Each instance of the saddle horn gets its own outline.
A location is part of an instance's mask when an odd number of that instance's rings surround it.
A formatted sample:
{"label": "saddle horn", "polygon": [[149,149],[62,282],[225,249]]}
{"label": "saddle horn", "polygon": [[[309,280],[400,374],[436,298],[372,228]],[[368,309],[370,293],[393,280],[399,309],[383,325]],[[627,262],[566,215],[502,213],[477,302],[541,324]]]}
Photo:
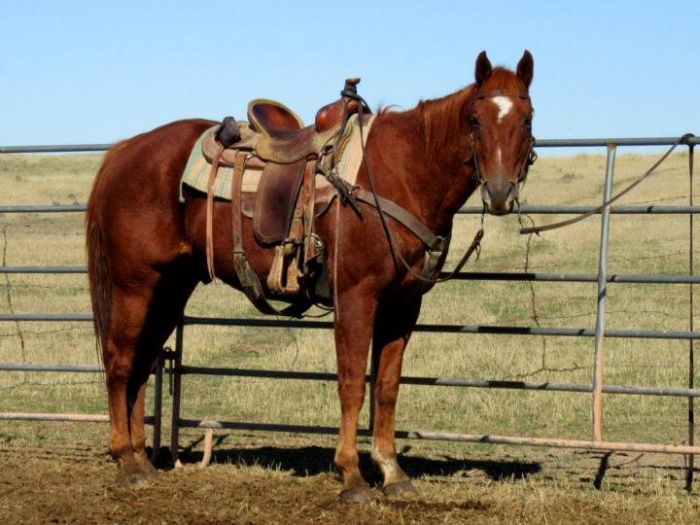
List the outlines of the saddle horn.
{"label": "saddle horn", "polygon": [[225,148],[227,148],[241,140],[241,135],[240,128],[234,117],[228,116],[223,119],[220,129],[216,133],[216,140]]}

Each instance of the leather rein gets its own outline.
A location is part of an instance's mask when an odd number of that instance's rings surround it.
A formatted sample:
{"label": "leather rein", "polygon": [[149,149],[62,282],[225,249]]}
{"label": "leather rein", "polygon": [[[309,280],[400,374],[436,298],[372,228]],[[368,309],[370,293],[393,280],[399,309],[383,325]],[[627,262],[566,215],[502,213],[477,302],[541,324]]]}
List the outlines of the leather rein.
{"label": "leather rein", "polygon": [[600,213],[609,205],[618,200],[637,186],[654,172],[668,157],[679,145],[684,144],[690,146],[690,157],[692,166],[693,147],[689,140],[695,136],[691,133],[686,133],[677,139],[672,145],[655,163],[636,179],[622,190],[599,206],[589,211],[576,216],[570,219],[547,225],[541,226],[534,226],[520,229],[520,234],[538,234],[541,232],[548,231],[571,225],[579,222],[593,215]]}

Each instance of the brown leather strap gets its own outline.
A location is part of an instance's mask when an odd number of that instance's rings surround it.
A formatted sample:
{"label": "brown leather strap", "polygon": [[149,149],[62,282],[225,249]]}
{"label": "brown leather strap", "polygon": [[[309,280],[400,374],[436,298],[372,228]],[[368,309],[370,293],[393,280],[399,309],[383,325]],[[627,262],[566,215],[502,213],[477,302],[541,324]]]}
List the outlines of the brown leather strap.
{"label": "brown leather strap", "polygon": [[307,167],[304,183],[302,188],[301,205],[302,209],[303,235],[303,256],[302,267],[304,272],[306,272],[306,265],[314,254],[313,246],[314,244],[312,236],[315,216],[315,199],[316,195],[315,180],[315,166],[310,163]]}
{"label": "brown leather strap", "polygon": [[311,305],[305,302],[292,304],[282,310],[278,310],[269,303],[264,294],[263,287],[257,275],[248,263],[244,248],[242,232],[242,182],[248,155],[244,152],[238,152],[235,157],[232,184],[232,224],[234,268],[242,290],[257,309],[264,314],[300,317]]}
{"label": "brown leather strap", "polygon": [[416,217],[404,208],[393,202],[380,196],[375,196],[371,192],[358,188],[353,191],[352,195],[359,200],[371,205],[376,208],[378,200],[382,211],[402,224],[418,237],[426,246],[430,250],[441,250],[447,238],[435,234]]}
{"label": "brown leather strap", "polygon": [[210,279],[215,281],[214,256],[213,231],[213,211],[214,193],[213,189],[223,149],[221,145],[217,143],[217,149],[213,157],[209,176],[207,193],[206,210],[206,256],[207,268]]}
{"label": "brown leather strap", "polygon": [[[423,268],[420,274],[416,274],[407,266],[414,276],[427,285],[422,290],[427,291],[433,284],[442,282],[452,279],[459,272],[474,253],[479,253],[481,241],[484,235],[483,227],[478,230],[472,242],[454,269],[445,276],[437,279],[434,275],[440,270],[444,262],[446,253],[449,247],[450,238],[436,235],[416,217],[402,207],[392,201],[376,196],[382,212],[401,223],[419,238],[427,246]],[[352,194],[359,200],[378,208],[373,194],[363,189],[355,189]]]}
{"label": "brown leather strap", "polygon": [[244,253],[242,234],[242,186],[243,176],[245,169],[247,153],[238,151],[234,160],[234,168],[232,182],[232,198],[231,202],[232,210],[232,224],[233,246],[233,253]]}

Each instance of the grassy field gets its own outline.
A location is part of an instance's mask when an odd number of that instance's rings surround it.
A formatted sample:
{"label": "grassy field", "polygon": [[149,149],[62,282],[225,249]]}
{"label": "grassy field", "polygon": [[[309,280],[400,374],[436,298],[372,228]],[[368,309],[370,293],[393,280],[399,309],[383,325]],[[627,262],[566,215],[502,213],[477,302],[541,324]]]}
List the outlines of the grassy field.
{"label": "grassy field", "polygon": [[[397,428],[457,432],[590,439],[591,395],[457,388],[404,386],[399,400]],[[407,353],[403,374],[546,382],[591,383],[594,341],[590,338],[477,335],[415,334]],[[436,323],[593,328],[595,318],[596,284],[475,282],[439,284],[426,298],[419,323]],[[184,417],[327,425],[337,426],[338,406],[335,383],[233,378],[185,377],[182,413]],[[240,328],[186,327],[184,360],[185,364],[332,372],[336,369],[330,331],[254,330]],[[529,238],[518,235],[518,217],[486,218],[482,257],[467,270],[560,272],[596,273],[600,220],[596,216],[572,227]],[[101,156],[97,155],[26,156],[4,155],[0,157],[0,204],[68,204],[85,202]],[[608,268],[615,273],[688,273],[688,216],[616,216],[612,221]],[[0,256],[4,265],[84,265],[83,214],[66,214],[0,214]],[[98,374],[40,374],[0,372],[0,411],[106,412],[105,390]],[[95,345],[90,323],[0,323],[0,363],[96,363]],[[688,380],[688,342],[645,339],[607,339],[605,377],[606,384],[685,387]],[[682,443],[687,440],[687,399],[606,395],[604,402],[603,435],[606,440]],[[688,330],[689,286],[613,284],[608,289],[607,328]],[[571,157],[542,157],[531,171],[523,201],[532,204],[600,204],[606,156],[585,154]],[[84,275],[0,274],[0,312],[90,312],[87,285]],[[688,204],[687,156],[674,154],[653,176],[623,200],[623,204]],[[1,422],[0,447],[63,445],[88,432],[78,425],[29,425]],[[220,284],[198,287],[188,307],[188,315],[256,316],[243,296]],[[653,163],[655,155],[619,154],[614,188],[622,188]],[[449,265],[456,260],[478,227],[478,217],[458,216]],[[442,450],[450,454],[480,453],[489,449],[466,444],[416,444],[414,450]],[[662,462],[681,468],[684,459],[677,457]],[[535,216],[538,224],[559,219],[553,216]],[[106,430],[101,425],[94,439],[106,441]]]}

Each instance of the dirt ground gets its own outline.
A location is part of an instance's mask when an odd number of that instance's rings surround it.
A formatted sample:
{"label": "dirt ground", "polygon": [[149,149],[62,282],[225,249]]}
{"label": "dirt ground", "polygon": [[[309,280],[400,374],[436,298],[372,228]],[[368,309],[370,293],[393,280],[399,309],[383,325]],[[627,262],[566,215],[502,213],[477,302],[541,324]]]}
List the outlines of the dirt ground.
{"label": "dirt ground", "polygon": [[196,464],[201,458],[196,437],[182,455],[186,467],[177,470],[165,465],[157,479],[131,488],[114,486],[115,466],[101,448],[83,444],[28,446],[6,442],[0,449],[0,523],[336,523],[695,523],[700,519],[700,500],[697,487],[690,496],[683,490],[685,474],[681,458],[624,454],[605,455],[574,451],[554,451],[491,447],[467,447],[447,453],[437,445],[405,447],[400,461],[413,478],[420,495],[411,499],[389,501],[382,496],[367,454],[362,454],[363,470],[375,487],[377,502],[362,506],[342,505],[336,500],[340,485],[332,466],[332,441],[287,438],[219,436],[213,465],[203,470]]}

